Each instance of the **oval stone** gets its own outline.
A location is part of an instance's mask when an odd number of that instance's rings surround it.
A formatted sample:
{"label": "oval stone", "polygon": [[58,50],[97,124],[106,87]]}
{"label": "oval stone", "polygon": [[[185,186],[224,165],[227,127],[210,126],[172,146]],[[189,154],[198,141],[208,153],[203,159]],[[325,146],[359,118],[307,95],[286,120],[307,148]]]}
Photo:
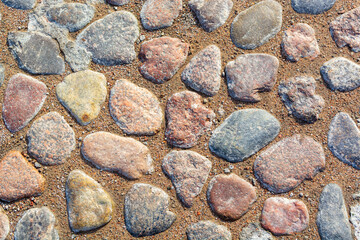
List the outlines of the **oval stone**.
{"label": "oval stone", "polygon": [[336,1],[337,0],[292,0],[291,3],[292,7],[295,11],[299,13],[310,14],[318,14],[322,13],[331,9]]}
{"label": "oval stone", "polygon": [[193,224],[188,227],[186,231],[187,237],[188,240],[230,240],[232,239],[231,234],[227,227],[223,226],[224,225],[219,225],[211,221],[200,221],[198,222]]}

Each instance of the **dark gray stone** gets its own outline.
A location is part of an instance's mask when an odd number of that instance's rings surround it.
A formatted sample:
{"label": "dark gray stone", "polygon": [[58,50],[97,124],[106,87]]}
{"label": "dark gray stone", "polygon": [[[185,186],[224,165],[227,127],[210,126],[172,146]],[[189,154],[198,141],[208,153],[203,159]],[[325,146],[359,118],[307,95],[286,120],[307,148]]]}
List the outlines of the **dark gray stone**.
{"label": "dark gray stone", "polygon": [[5,68],[1,63],[0,66],[0,87],[1,87],[4,81],[5,75]]}
{"label": "dark gray stone", "polygon": [[295,11],[299,13],[312,14],[318,14],[322,13],[331,9],[336,1],[337,0],[292,0],[291,3],[292,7]]}
{"label": "dark gray stone", "polygon": [[231,234],[231,232],[224,226],[213,223],[215,222],[209,221],[201,221],[191,225],[188,227],[186,232],[188,240],[230,240],[232,239]]}
{"label": "dark gray stone", "polygon": [[272,234],[268,232],[261,227],[259,223],[251,223],[244,228],[242,230],[240,233],[239,240],[272,240],[276,239],[272,236]]}
{"label": "dark gray stone", "polygon": [[36,4],[36,0],[2,0],[3,3],[9,7],[15,8],[16,9],[25,10],[29,10],[33,8],[34,8],[35,4]]}
{"label": "dark gray stone", "polygon": [[121,6],[129,3],[131,1],[129,0],[107,0],[107,3],[117,6]]}
{"label": "dark gray stone", "polygon": [[268,144],[279,134],[280,128],[280,123],[275,117],[266,111],[261,109],[246,109],[237,111],[232,114],[216,129],[214,131],[209,142],[209,147],[212,152],[230,162],[239,162],[253,155]]}
{"label": "dark gray stone", "polygon": [[336,184],[328,184],[323,190],[320,198],[319,205],[319,209],[316,221],[320,236],[322,240],[352,240],[351,227],[349,221],[347,212],[341,188]]}

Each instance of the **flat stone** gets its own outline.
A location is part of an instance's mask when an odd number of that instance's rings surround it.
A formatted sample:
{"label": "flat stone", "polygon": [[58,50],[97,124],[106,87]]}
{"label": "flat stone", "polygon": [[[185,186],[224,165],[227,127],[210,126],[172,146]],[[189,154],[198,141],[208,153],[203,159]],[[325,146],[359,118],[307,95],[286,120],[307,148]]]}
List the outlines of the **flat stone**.
{"label": "flat stone", "polygon": [[290,235],[296,233],[302,232],[308,227],[309,221],[309,214],[306,205],[302,201],[295,199],[290,199],[279,197],[271,197],[266,200],[263,207],[261,218],[261,223],[263,227],[271,232],[276,235]]}
{"label": "flat stone", "polygon": [[275,239],[272,235],[272,234],[266,231],[261,227],[259,223],[251,223],[244,228],[242,230],[240,233],[239,240],[275,240]]}
{"label": "flat stone", "polygon": [[109,106],[111,115],[119,127],[127,134],[146,135],[153,135],[158,132],[161,128],[164,116],[163,111],[161,108],[160,103],[156,96],[148,90],[140,87],[126,80],[122,79],[117,81],[111,90],[110,95]]}
{"label": "flat stone", "polygon": [[288,60],[296,62],[300,60],[300,58],[308,58],[313,61],[320,53],[320,51],[316,37],[315,32],[313,28],[307,24],[303,23],[298,23],[288,28],[284,33],[283,39],[281,45],[283,54],[285,55]]}
{"label": "flat stone", "polygon": [[92,53],[92,58],[95,63],[108,66],[110,65],[129,64],[136,58],[134,43],[139,36],[139,29],[137,20],[133,14],[127,11],[116,11],[92,23],[79,34],[76,41],[80,46],[84,46],[88,51]]}
{"label": "flat stone", "polygon": [[295,11],[299,13],[310,14],[320,14],[331,9],[336,1],[337,0],[292,0],[291,3],[292,7]]}
{"label": "flat stone", "polygon": [[16,74],[10,78],[5,91],[4,96],[2,115],[6,126],[13,133],[18,131],[24,128],[37,114],[40,110],[46,99],[48,92],[48,90],[45,84],[27,75],[21,74]]}
{"label": "flat stone", "polygon": [[356,204],[352,206],[351,206],[350,210],[350,214],[351,214],[350,220],[354,228],[355,232],[355,236],[356,240],[359,240],[360,238],[360,204]]}
{"label": "flat stone", "polygon": [[341,188],[336,184],[328,184],[323,190],[320,197],[319,204],[319,208],[317,217],[316,221],[319,233],[322,240],[331,240],[336,239],[349,240],[353,239],[347,211]]}
{"label": "flat stone", "polygon": [[244,49],[254,49],[266,43],[272,38],[280,31],[282,23],[282,6],[278,2],[271,0],[266,0],[260,2],[249,8],[237,15],[232,24],[231,29],[231,33],[230,35],[233,42],[237,47]]}
{"label": "flat stone", "polygon": [[0,198],[1,200],[9,202],[32,196],[40,196],[45,189],[45,178],[22,156],[20,152],[12,150],[7,153],[0,162]]}
{"label": "flat stone", "polygon": [[240,162],[254,154],[267,145],[279,134],[280,128],[280,123],[275,117],[266,111],[261,109],[247,109],[243,110],[239,110],[231,114],[219,127],[214,130],[209,142],[209,149],[218,156],[230,162]]}
{"label": "flat stone", "polygon": [[291,137],[285,138],[271,146],[261,153],[256,159],[254,165],[254,173],[256,177],[266,189],[274,193],[283,193],[292,190],[305,180],[312,180],[318,172],[325,169],[325,156],[321,144],[315,141],[310,137],[298,134],[296,134]]}
{"label": "flat stone", "polygon": [[107,93],[106,84],[106,80],[105,76],[101,73],[96,72],[88,70],[73,73],[65,77],[63,82],[59,83],[56,88],[56,93],[59,100],[64,106],[75,118],[79,124],[83,125],[87,125],[92,121],[99,115],[101,108],[102,104],[105,102]]}
{"label": "flat stone", "polygon": [[173,24],[174,19],[178,17],[180,12],[182,9],[182,0],[147,0],[144,4],[141,10],[140,14],[141,22],[145,29],[150,30],[154,30],[168,27]]}
{"label": "flat stone", "polygon": [[160,38],[156,38],[149,41],[144,42],[141,46],[140,52],[139,54],[140,58],[143,63],[140,67],[140,71],[143,76],[147,79],[153,82],[158,84],[163,83],[172,78],[179,69],[185,62],[189,49],[189,44],[181,42],[179,38],[162,37]]}
{"label": "flat stone", "polygon": [[189,6],[195,13],[201,25],[207,32],[211,32],[223,25],[229,17],[233,4],[232,0],[189,0]]}
{"label": "flat stone", "polygon": [[79,232],[92,230],[100,227],[108,223],[112,219],[112,215],[114,204],[111,197],[102,187],[99,183],[80,170],[73,170],[69,175],[66,182],[66,191],[67,209],[70,227],[73,232]]}
{"label": "flat stone", "polygon": [[167,100],[166,111],[167,127],[165,132],[165,136],[168,143],[174,146],[182,148],[190,148],[194,146],[205,131],[209,130],[212,125],[212,122],[215,117],[215,113],[210,109],[205,107],[202,103],[201,96],[193,92],[187,91],[183,91],[174,94]]}
{"label": "flat stone", "polygon": [[65,163],[66,159],[70,158],[71,153],[75,148],[75,133],[65,120],[59,113],[55,112],[50,112],[36,120],[32,125],[27,133],[28,146],[28,150],[29,154],[39,162],[44,165],[59,165]]}
{"label": "flat stone", "polygon": [[36,1],[37,0],[2,0],[2,1],[6,6],[17,9],[24,10],[29,10],[35,7]]}
{"label": "flat stone", "polygon": [[162,164],[162,168],[165,173],[171,180],[176,190],[178,196],[182,202],[186,207],[192,207],[194,200],[200,193],[209,175],[211,169],[212,163],[205,157],[195,152],[187,150],[188,151],[177,151],[173,150],[168,154],[164,157]]}
{"label": "flat stone", "polygon": [[207,194],[208,201],[212,211],[222,218],[226,220],[237,220],[247,212],[252,204],[256,201],[256,191],[254,187],[249,183],[235,174],[225,175],[226,174],[221,174],[216,176],[210,181],[208,189]]}
{"label": "flat stone", "polygon": [[216,240],[232,240],[231,233],[225,226],[219,225],[211,221],[200,221],[198,222],[193,224],[188,227],[186,231],[187,237],[188,240],[211,240],[209,239]]}
{"label": "flat stone", "polygon": [[161,189],[148,184],[135,183],[128,192],[125,197],[124,211],[126,228],[134,237],[140,237],[154,235],[167,230],[173,223],[176,219],[176,215],[168,210],[169,202],[169,196]]}
{"label": "flat stone", "polygon": [[270,91],[273,87],[276,81],[277,74],[279,65],[279,61],[276,57],[266,54],[244,54],[246,55],[241,55],[234,60],[228,63],[225,70],[226,73],[228,89],[230,96],[236,100],[239,100],[247,102],[257,102],[261,100],[259,92]]}
{"label": "flat stone", "polygon": [[18,63],[19,68],[33,74],[61,74],[65,72],[65,65],[64,61],[60,56],[60,50],[58,45],[56,41],[50,37],[44,34],[37,32],[10,32],[8,35],[7,41],[11,52],[15,58]]}
{"label": "flat stone", "polygon": [[0,207],[0,240],[5,240],[8,235],[10,231],[10,223],[8,217],[2,207]]}
{"label": "flat stone", "polygon": [[340,160],[356,169],[360,170],[360,132],[356,124],[347,113],[339,112],[333,119],[330,125],[328,136],[328,146],[331,152]]}
{"label": "flat stone", "polygon": [[357,64],[345,58],[341,57],[337,57],[328,61],[320,68],[320,72],[323,78],[330,88],[331,90],[344,91],[342,92],[348,91],[352,91],[360,86],[360,65]]}
{"label": "flat stone", "polygon": [[131,1],[129,0],[107,0],[107,3],[117,6],[121,6],[129,3]]}
{"label": "flat stone", "polygon": [[4,81],[5,75],[5,68],[2,63],[1,65],[0,63],[0,87],[1,87]]}
{"label": "flat stone", "polygon": [[16,226],[15,232],[14,234],[15,240],[30,240],[34,239],[49,240],[58,240],[59,238],[58,233],[55,227],[56,220],[55,217],[49,208],[45,207],[39,208],[33,208],[26,211],[23,215],[19,221]]}
{"label": "flat stone", "polygon": [[97,132],[88,135],[84,138],[81,150],[82,154],[86,160],[90,162],[100,169],[119,173],[121,175],[133,180],[141,177],[145,174],[149,174],[153,172],[152,160],[149,149],[143,144],[131,138],[123,137],[107,132]]}
{"label": "flat stone", "polygon": [[355,52],[359,52],[360,50],[360,7],[358,7],[350,11],[349,11],[338,17],[330,23],[330,31],[331,35],[338,47],[343,47],[347,45],[351,48],[351,50]]}
{"label": "flat stone", "polygon": [[221,51],[217,46],[213,45],[209,45],[198,53],[191,60],[182,73],[181,78],[184,83],[189,87],[197,91],[205,94],[209,96],[214,96],[219,90],[221,82]]}
{"label": "flat stone", "polygon": [[288,79],[286,82],[281,82],[279,86],[279,94],[285,106],[290,114],[299,119],[306,122],[311,123],[315,122],[319,118],[319,114],[322,112],[324,105],[325,107],[325,102],[323,98],[315,93],[316,85],[315,78],[308,76],[299,76]]}

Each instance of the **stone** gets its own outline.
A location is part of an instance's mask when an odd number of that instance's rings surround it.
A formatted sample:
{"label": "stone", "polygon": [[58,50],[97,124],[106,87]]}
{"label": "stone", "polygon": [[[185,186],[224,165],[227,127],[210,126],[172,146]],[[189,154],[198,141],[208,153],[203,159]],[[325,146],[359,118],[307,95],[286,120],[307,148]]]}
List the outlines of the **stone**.
{"label": "stone", "polygon": [[298,13],[310,14],[314,14],[315,15],[320,14],[331,9],[336,1],[337,0],[292,0],[291,3],[293,9]]}
{"label": "stone", "polygon": [[5,75],[5,68],[2,63],[1,65],[0,63],[0,87],[1,87],[4,81]]}
{"label": "stone", "polygon": [[125,222],[127,230],[135,237],[151,236],[164,231],[171,227],[171,226],[176,219],[176,215],[168,210],[169,202],[169,196],[161,189],[148,184],[136,183],[131,188],[125,196],[124,212],[125,216]]}
{"label": "stone", "polygon": [[235,174],[225,175],[226,174],[221,174],[216,176],[210,181],[207,193],[208,202],[213,212],[217,215],[226,220],[237,220],[247,212],[252,204],[256,201],[256,192],[255,188],[249,183]]}
{"label": "stone", "polygon": [[227,81],[228,90],[230,95],[233,99],[248,102],[259,102],[261,98],[258,92],[271,91],[276,81],[277,74],[279,65],[279,61],[276,57],[266,54],[245,54],[237,57],[236,60],[232,61],[227,64],[225,69]]}
{"label": "stone", "polygon": [[34,196],[39,196],[44,192],[45,188],[45,178],[23,157],[19,151],[12,150],[5,155],[0,162],[0,199],[4,201],[10,202],[24,198]]}
{"label": "stone", "polygon": [[143,63],[140,67],[140,71],[143,76],[147,79],[153,82],[158,84],[163,83],[172,78],[179,69],[185,62],[189,49],[189,44],[185,43],[182,43],[180,39],[176,38],[165,37],[161,37],[146,41],[141,45],[139,56]]}
{"label": "stone", "polygon": [[338,47],[343,47],[347,45],[351,48],[351,50],[355,52],[359,52],[360,50],[360,6],[354,9],[345,13],[338,17],[330,23],[330,31],[331,35],[335,42]]}
{"label": "stone", "polygon": [[324,151],[320,143],[305,135],[296,134],[288,138],[284,138],[261,153],[256,159],[254,165],[254,173],[256,177],[266,189],[274,193],[282,193],[287,192],[295,188],[305,180],[312,180],[318,172],[325,169],[325,158]]}
{"label": "stone", "polygon": [[183,91],[174,94],[167,100],[166,111],[167,127],[165,132],[165,136],[168,143],[174,146],[182,148],[190,148],[194,146],[204,132],[210,129],[212,125],[212,122],[215,118],[215,113],[210,109],[205,107],[202,102],[201,96],[193,92],[187,91]]}
{"label": "stone", "polygon": [[221,51],[217,46],[213,45],[209,45],[198,53],[191,60],[182,73],[181,78],[184,83],[189,87],[197,91],[209,96],[214,96],[219,90],[221,82]]}
{"label": "stone", "polygon": [[29,10],[35,7],[36,3],[36,0],[2,0],[2,1],[6,6],[17,9],[24,10]]}
{"label": "stone", "polygon": [[174,19],[178,17],[180,12],[182,9],[182,0],[146,0],[141,10],[140,14],[141,22],[145,29],[150,30],[155,30],[168,27],[172,25],[174,21]]}
{"label": "stone", "polygon": [[280,132],[280,123],[275,117],[266,111],[261,109],[246,109],[242,110],[239,110],[231,114],[219,127],[214,130],[209,142],[209,149],[218,156],[230,162],[240,162],[251,156],[270,143]]}
{"label": "stone", "polygon": [[70,158],[71,153],[75,148],[75,133],[69,125],[65,120],[59,113],[55,112],[50,112],[36,120],[34,122],[30,128],[27,133],[28,149],[29,154],[39,162],[44,165],[59,165],[65,163],[66,159]]}
{"label": "stone", "polygon": [[117,6],[121,6],[129,3],[131,1],[129,0],[107,0],[107,3]]}
{"label": "stone", "polygon": [[109,104],[110,112],[117,125],[127,134],[146,135],[155,135],[161,128],[164,116],[163,111],[161,108],[159,101],[155,95],[147,89],[139,87],[127,80],[122,79],[117,81],[111,90]]}
{"label": "stone", "polygon": [[335,91],[335,90],[344,92],[347,91],[352,91],[360,86],[360,65],[357,64],[345,58],[341,57],[337,57],[328,61],[320,68],[320,72],[324,80],[330,88],[331,90]]}
{"label": "stone", "polygon": [[0,240],[5,240],[8,235],[10,231],[10,223],[8,217],[5,212],[3,208],[1,206],[0,208]]}
{"label": "stone", "polygon": [[59,240],[58,232],[55,227],[56,220],[54,215],[48,207],[43,207],[39,208],[32,208],[26,211],[23,215],[19,221],[16,226],[15,232],[14,234],[15,240],[30,240],[34,239],[53,240]]}
{"label": "stone", "polygon": [[16,74],[10,78],[5,91],[3,105],[2,114],[6,127],[13,133],[21,130],[35,117],[42,107],[48,94],[48,90],[45,84],[27,75],[23,74]]}
{"label": "stone", "polygon": [[306,206],[301,200],[293,199],[289,199],[281,197],[272,197],[265,200],[261,216],[261,223],[263,227],[271,232],[276,235],[290,235],[296,233],[302,232],[308,227],[309,221],[309,214]]}
{"label": "stone", "polygon": [[102,106],[106,99],[107,91],[106,85],[107,83],[105,76],[101,73],[96,72],[88,70],[73,73],[65,77],[63,82],[59,83],[56,88],[56,93],[59,100],[70,113],[73,115],[80,125],[86,125],[93,121],[99,114]]}
{"label": "stone", "polygon": [[47,12],[47,16],[49,20],[67,28],[71,32],[75,32],[85,27],[92,19],[94,17],[95,9],[94,7],[86,4],[76,3],[61,3],[50,8]]}
{"label": "stone", "polygon": [[288,28],[284,33],[281,45],[283,53],[288,60],[296,62],[300,60],[300,58],[308,58],[313,61],[320,53],[320,51],[316,37],[314,29],[306,23],[298,23]]}
{"label": "stone", "polygon": [[211,32],[223,25],[227,20],[229,16],[233,6],[232,0],[189,0],[189,6],[195,13],[201,25],[206,32]]}
{"label": "stone", "polygon": [[275,239],[272,235],[272,234],[266,231],[261,227],[259,223],[251,223],[244,228],[242,230],[240,233],[239,240],[275,240]]}
{"label": "stone", "polygon": [[193,224],[188,227],[186,231],[187,237],[188,240],[232,240],[231,233],[225,226],[219,225],[211,221],[200,221],[198,222]]}
{"label": "stone", "polygon": [[245,10],[239,13],[234,20],[231,27],[231,31],[230,35],[233,42],[237,47],[244,49],[254,49],[266,43],[272,38],[280,31],[282,23],[282,6],[278,2],[271,0],[264,0]]}
{"label": "stone", "polygon": [[353,239],[347,211],[341,188],[336,184],[327,184],[323,190],[320,197],[319,204],[319,208],[317,217],[316,222],[318,228],[319,234],[322,240],[331,240],[336,239],[349,240]]}
{"label": "stone", "polygon": [[336,157],[343,162],[351,166],[356,169],[360,170],[360,132],[356,124],[347,113],[343,112],[339,112],[331,121],[330,128],[328,134],[328,145],[329,149],[334,155]]}
{"label": "stone", "polygon": [[60,50],[58,45],[56,41],[50,37],[44,34],[37,32],[9,32],[7,39],[8,44],[11,52],[15,58],[18,64],[19,68],[33,74],[61,74],[65,72],[65,65],[64,61],[59,54],[60,54]]}
{"label": "stone", "polygon": [[312,123],[319,119],[319,115],[322,111],[325,105],[325,102],[323,98],[315,93],[316,85],[315,79],[310,76],[297,76],[287,80],[286,82],[281,82],[279,86],[279,94],[285,106],[289,112],[291,114],[298,119],[310,123]]}
{"label": "stone", "polygon": [[211,161],[210,161],[205,157],[195,152],[187,150],[183,151],[179,151],[173,150],[164,157],[162,164],[162,168],[165,173],[171,180],[176,190],[177,195],[182,202],[186,207],[192,207],[194,200],[200,193],[209,175],[212,165]]}
{"label": "stone", "polygon": [[110,195],[104,190],[100,184],[82,171],[78,170],[73,170],[69,175],[66,182],[66,196],[68,217],[71,230],[76,233],[96,229],[108,223],[112,218],[114,204]]}
{"label": "stone", "polygon": [[359,240],[360,238],[360,204],[356,204],[352,206],[351,206],[350,210],[350,214],[351,214],[350,220],[355,230],[355,236],[356,240]]}
{"label": "stone", "polygon": [[98,168],[104,170],[115,172],[129,179],[134,180],[140,178],[145,174],[149,174],[153,172],[152,160],[149,149],[143,144],[131,138],[123,137],[107,132],[96,132],[86,136],[83,141],[81,149],[81,153],[86,160],[93,164]]}
{"label": "stone", "polygon": [[134,43],[139,36],[139,29],[137,20],[133,14],[127,11],[116,11],[94,22],[84,29],[77,37],[76,43],[84,47],[92,54],[92,60],[98,64],[107,66],[131,63],[136,57]]}

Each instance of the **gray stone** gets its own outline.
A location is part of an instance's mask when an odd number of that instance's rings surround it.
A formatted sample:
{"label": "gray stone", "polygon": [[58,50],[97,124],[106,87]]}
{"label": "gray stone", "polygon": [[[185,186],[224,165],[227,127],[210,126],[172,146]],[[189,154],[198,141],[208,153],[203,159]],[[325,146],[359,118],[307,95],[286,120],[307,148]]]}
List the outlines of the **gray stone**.
{"label": "gray stone", "polygon": [[282,6],[278,2],[271,0],[264,0],[249,8],[239,14],[234,20],[231,27],[231,38],[234,44],[238,47],[244,49],[254,49],[262,45],[268,41],[276,35],[280,31],[282,23]]}
{"label": "gray stone", "polygon": [[359,240],[360,238],[360,204],[356,204],[352,206],[351,205],[350,212],[351,215],[350,220],[351,222],[354,227],[355,231],[355,236],[356,240]]}
{"label": "gray stone", "polygon": [[5,68],[2,63],[1,65],[0,63],[0,87],[1,87],[4,81],[5,75]]}
{"label": "gray stone", "polygon": [[117,6],[121,6],[129,3],[131,1],[129,0],[107,0],[107,3]]}
{"label": "gray stone", "polygon": [[187,236],[188,240],[232,240],[231,233],[225,226],[219,225],[211,221],[200,221],[189,226],[186,231]]}
{"label": "gray stone", "polygon": [[209,147],[212,152],[230,162],[239,162],[253,155],[272,141],[278,134],[280,130],[280,123],[275,117],[266,111],[261,109],[247,109],[243,110],[240,110],[233,113],[216,129],[214,131],[209,142]]}
{"label": "gray stone", "polygon": [[169,200],[169,196],[161,189],[148,184],[138,183],[133,185],[126,195],[125,198],[124,210],[126,229],[135,237],[140,237],[154,235],[168,229],[176,219],[176,215],[168,210]]}
{"label": "gray stone", "polygon": [[292,7],[295,11],[299,13],[312,14],[318,14],[322,13],[331,9],[336,1],[337,0],[292,0],[291,3]]}
{"label": "gray stone", "polygon": [[320,197],[319,204],[319,208],[317,217],[316,221],[319,233],[322,240],[333,240],[337,239],[342,240],[352,240],[351,226],[350,225],[347,212],[346,207],[341,188],[336,184],[328,184],[323,190]]}
{"label": "gray stone", "polygon": [[3,208],[0,205],[0,240],[5,240],[8,235],[10,231],[10,223],[8,217],[5,212]]}
{"label": "gray stone", "polygon": [[15,8],[16,9],[25,10],[29,10],[33,8],[34,8],[35,4],[36,4],[36,0],[2,0],[3,3],[9,7]]}
{"label": "gray stone", "polygon": [[244,228],[242,230],[240,233],[239,240],[275,240],[271,233],[268,232],[261,227],[259,223],[251,223]]}

